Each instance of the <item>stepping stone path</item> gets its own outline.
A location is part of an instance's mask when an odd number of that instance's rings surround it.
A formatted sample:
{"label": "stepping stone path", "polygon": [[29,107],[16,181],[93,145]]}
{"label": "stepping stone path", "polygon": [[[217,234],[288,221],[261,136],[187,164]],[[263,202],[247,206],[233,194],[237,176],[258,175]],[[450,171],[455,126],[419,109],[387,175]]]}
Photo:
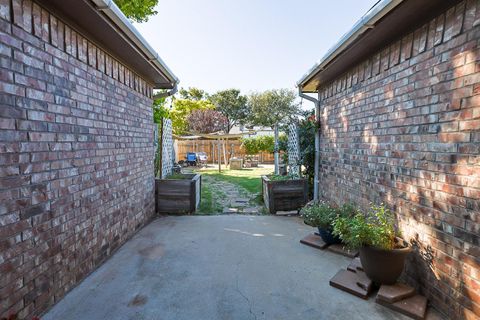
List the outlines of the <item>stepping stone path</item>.
{"label": "stepping stone path", "polygon": [[262,215],[262,206],[254,205],[254,200],[257,195],[252,193],[238,185],[225,181],[217,179],[208,175],[204,175],[202,178],[202,183],[208,183],[212,190],[214,190],[222,194],[222,196],[216,199],[223,208],[222,214],[239,214]]}

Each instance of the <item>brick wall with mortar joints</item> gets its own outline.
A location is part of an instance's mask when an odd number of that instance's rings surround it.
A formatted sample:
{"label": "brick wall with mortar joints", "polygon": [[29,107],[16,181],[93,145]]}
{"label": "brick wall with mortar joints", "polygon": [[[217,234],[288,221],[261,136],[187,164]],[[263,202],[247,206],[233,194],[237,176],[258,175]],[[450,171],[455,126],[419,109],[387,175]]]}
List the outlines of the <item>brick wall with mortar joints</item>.
{"label": "brick wall with mortar joints", "polygon": [[427,295],[432,304],[449,317],[475,319],[480,316],[480,75],[480,0],[464,1],[408,34],[392,43],[332,82],[320,88],[319,95],[322,107],[320,189],[323,197],[336,202],[352,201],[367,209],[370,202],[385,202],[396,212],[402,234],[418,248],[406,267],[405,280],[416,285],[421,292]]}
{"label": "brick wall with mortar joints", "polygon": [[62,21],[32,1],[0,0],[0,272],[0,318],[17,312],[22,320],[43,312],[59,300],[82,279],[93,270],[153,216],[154,209],[152,92],[151,85]]}

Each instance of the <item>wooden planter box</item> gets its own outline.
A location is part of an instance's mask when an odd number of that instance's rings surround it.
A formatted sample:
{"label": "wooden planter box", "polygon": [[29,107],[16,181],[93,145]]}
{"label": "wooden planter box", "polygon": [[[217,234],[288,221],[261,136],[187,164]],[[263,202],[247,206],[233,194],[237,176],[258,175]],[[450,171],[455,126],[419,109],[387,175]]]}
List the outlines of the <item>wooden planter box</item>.
{"label": "wooden planter box", "polygon": [[183,174],[186,179],[155,179],[155,185],[156,209],[157,213],[170,214],[186,214],[195,212],[198,208],[200,203],[201,187],[201,174]]}
{"label": "wooden planter box", "polygon": [[287,211],[298,210],[306,204],[308,200],[308,184],[306,179],[283,180],[279,181],[272,181],[266,176],[262,176],[263,199],[266,207],[271,214],[274,214],[278,211]]}

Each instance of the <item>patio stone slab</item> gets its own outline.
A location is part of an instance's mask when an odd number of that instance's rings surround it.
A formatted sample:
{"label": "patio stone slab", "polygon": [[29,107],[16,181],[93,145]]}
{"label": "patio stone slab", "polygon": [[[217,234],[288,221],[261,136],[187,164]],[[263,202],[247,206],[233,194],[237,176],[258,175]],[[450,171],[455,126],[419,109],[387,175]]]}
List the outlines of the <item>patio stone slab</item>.
{"label": "patio stone slab", "polygon": [[377,299],[379,299],[389,303],[393,303],[413,296],[415,295],[415,289],[407,285],[398,282],[393,285],[381,285],[381,286],[378,292]]}
{"label": "patio stone slab", "polygon": [[348,267],[347,266],[347,270],[354,272],[360,271],[364,271],[359,257],[355,257],[350,263]]}
{"label": "patio stone slab", "polygon": [[418,294],[414,296],[403,300],[398,301],[394,303],[389,303],[384,301],[380,299],[376,299],[376,302],[386,307],[396,311],[410,317],[414,319],[421,320],[425,319],[426,312],[427,308],[427,301],[426,297]]}
{"label": "patio stone slab", "polygon": [[364,279],[360,278],[356,273],[349,271],[341,269],[329,282],[331,286],[347,292],[363,299],[368,299],[369,291],[366,290],[358,285],[358,282],[362,282]]}
{"label": "patio stone slab", "polygon": [[243,209],[242,213],[247,214],[258,214],[259,212],[259,208],[257,207],[248,207]]}
{"label": "patio stone slab", "polygon": [[328,249],[329,250],[335,253],[339,254],[352,258],[358,256],[358,251],[356,250],[350,250],[346,248],[345,248],[343,244],[333,244],[329,246]]}
{"label": "patio stone slab", "polygon": [[224,214],[234,214],[239,212],[239,209],[237,208],[224,208],[223,213]]}
{"label": "patio stone slab", "polygon": [[373,281],[362,271],[358,270],[356,271],[357,279],[357,285],[365,290],[370,293],[372,291],[373,287]]}
{"label": "patio stone slab", "polygon": [[275,214],[275,215],[280,216],[297,216],[299,215],[299,211],[295,210],[291,210],[293,211],[277,211]]}
{"label": "patio stone slab", "polygon": [[300,240],[300,243],[319,249],[324,249],[328,246],[327,245],[321,238],[321,237],[314,234],[310,234]]}

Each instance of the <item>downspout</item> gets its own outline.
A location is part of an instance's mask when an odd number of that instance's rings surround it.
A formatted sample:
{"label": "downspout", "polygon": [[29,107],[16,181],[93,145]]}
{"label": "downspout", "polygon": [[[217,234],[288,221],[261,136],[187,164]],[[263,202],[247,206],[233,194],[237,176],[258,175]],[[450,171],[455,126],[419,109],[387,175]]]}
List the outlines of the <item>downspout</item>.
{"label": "downspout", "polygon": [[[314,169],[314,191],[313,200],[318,202],[319,198],[319,176],[320,154],[320,130],[318,127],[315,133],[315,146]],[[300,86],[298,88],[298,93],[300,97],[305,99],[314,103],[315,107],[315,119],[319,124],[320,114],[320,101],[317,99],[303,93]]]}

